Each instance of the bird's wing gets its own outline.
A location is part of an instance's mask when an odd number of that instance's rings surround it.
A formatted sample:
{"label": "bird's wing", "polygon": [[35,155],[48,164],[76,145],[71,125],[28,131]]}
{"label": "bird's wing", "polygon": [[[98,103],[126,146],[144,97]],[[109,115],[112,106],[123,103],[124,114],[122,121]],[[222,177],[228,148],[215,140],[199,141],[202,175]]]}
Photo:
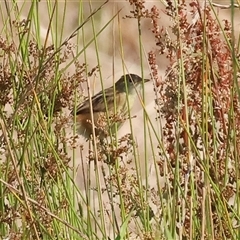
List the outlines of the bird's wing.
{"label": "bird's wing", "polygon": [[[104,101],[104,97],[101,91],[99,93],[93,96],[92,98],[92,102],[93,112],[106,112],[106,109]],[[90,110],[89,99],[87,99],[77,107],[76,112],[77,116],[79,114],[83,114],[90,113]],[[105,95],[107,103],[107,108],[108,106],[109,110],[114,103],[113,87],[111,87],[105,90]],[[72,111],[72,115],[74,112],[75,111]]]}

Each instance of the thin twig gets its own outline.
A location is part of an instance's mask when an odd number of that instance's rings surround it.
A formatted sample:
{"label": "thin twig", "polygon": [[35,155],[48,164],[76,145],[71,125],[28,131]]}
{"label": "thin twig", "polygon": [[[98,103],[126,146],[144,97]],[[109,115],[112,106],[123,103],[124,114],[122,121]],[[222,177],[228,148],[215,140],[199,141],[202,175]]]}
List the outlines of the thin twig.
{"label": "thin twig", "polygon": [[214,7],[218,7],[222,9],[228,9],[233,7],[236,8],[240,8],[240,5],[235,3],[235,4],[224,5],[216,3],[211,3]]}

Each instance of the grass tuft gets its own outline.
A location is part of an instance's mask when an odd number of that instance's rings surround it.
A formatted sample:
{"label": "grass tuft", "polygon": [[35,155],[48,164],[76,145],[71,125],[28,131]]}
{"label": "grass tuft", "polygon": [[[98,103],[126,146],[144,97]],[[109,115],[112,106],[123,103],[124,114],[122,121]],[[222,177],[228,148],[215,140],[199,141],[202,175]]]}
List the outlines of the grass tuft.
{"label": "grass tuft", "polygon": [[[21,3],[6,1],[0,4],[0,92],[0,238],[5,239],[209,239],[239,239],[239,144],[240,140],[239,37],[234,22],[239,10],[236,5],[230,5],[230,18],[222,20],[218,14],[223,9],[216,9],[216,4],[193,1],[166,1],[161,5],[143,1],[129,1],[119,7],[108,1],[101,4],[80,1],[73,4],[78,14],[71,34],[66,29],[68,7],[73,3],[45,1],[47,25],[41,19],[43,3],[25,1]],[[150,100],[155,103],[152,110],[148,104],[147,85],[139,95],[140,109],[136,117],[129,108],[128,131],[106,132],[106,141],[100,141],[96,135],[87,143],[78,135],[74,117],[70,119],[68,112],[73,110],[85,97],[94,95],[94,84],[99,82],[102,89],[106,88],[105,75],[114,80],[118,73],[128,73],[132,71],[129,61],[129,55],[136,54],[133,49],[137,49],[139,58],[138,69],[143,78],[150,72],[154,88]],[[103,126],[120,123],[119,115],[108,115],[101,119]],[[137,32],[133,42],[126,38],[125,31],[131,31],[130,22]],[[164,76],[160,76],[160,65],[167,65]],[[170,19],[166,26],[162,21],[163,17]],[[108,37],[109,42],[102,43],[103,35]],[[105,57],[102,49],[108,50]],[[109,72],[109,62],[113,64]],[[112,45],[110,35],[114,40]]]}

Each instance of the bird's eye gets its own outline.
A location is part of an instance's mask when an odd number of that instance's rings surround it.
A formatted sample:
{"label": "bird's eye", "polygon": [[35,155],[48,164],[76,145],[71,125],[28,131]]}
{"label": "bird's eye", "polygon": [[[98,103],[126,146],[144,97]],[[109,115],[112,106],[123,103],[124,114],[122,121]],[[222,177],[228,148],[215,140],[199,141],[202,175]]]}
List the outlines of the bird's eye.
{"label": "bird's eye", "polygon": [[134,77],[130,75],[129,77],[128,75],[128,81],[131,83],[135,82],[134,81]]}

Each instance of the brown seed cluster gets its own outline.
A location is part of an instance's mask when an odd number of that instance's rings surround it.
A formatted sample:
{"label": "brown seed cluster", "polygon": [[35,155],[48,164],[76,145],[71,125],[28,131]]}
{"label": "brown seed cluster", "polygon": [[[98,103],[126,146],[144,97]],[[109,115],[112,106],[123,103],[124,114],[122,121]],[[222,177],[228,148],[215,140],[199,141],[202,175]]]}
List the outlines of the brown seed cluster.
{"label": "brown seed cluster", "polygon": [[[238,129],[240,116],[239,111],[239,75],[235,73],[237,57],[233,60],[233,52],[237,52],[231,33],[231,25],[229,21],[224,20],[224,32],[228,41],[222,37],[223,33],[209,6],[200,6],[198,1],[193,1],[188,5],[184,1],[176,8],[172,1],[167,1],[166,14],[172,17],[173,24],[172,29],[175,37],[170,37],[168,31],[162,31],[158,36],[159,23],[153,22],[156,45],[156,50],[171,61],[166,73],[165,81],[159,83],[163,86],[159,88],[161,99],[156,99],[157,109],[161,116],[165,120],[162,139],[164,147],[159,146],[159,166],[161,175],[167,177],[173,184],[175,177],[173,170],[178,165],[180,182],[184,183],[187,174],[193,173],[196,184],[196,199],[198,203],[196,210],[199,214],[199,219],[203,219],[202,210],[203,189],[206,184],[203,177],[207,168],[211,179],[222,190],[221,201],[225,202],[235,195],[235,186],[237,182],[235,165],[239,155],[239,149],[240,133]],[[211,194],[211,202],[212,212],[217,221],[221,221],[220,225],[215,222],[214,227],[215,238],[220,239],[226,235],[231,235],[227,228],[227,222],[223,219],[218,219],[217,210],[214,206],[217,196]],[[190,233],[190,209],[186,208],[186,217],[183,225],[187,238]],[[149,62],[154,77],[157,71],[154,67],[158,57],[149,52]],[[229,131],[234,133],[234,139],[229,136]],[[187,203],[190,204],[190,198],[186,198]],[[187,194],[191,195],[190,186]],[[232,144],[236,144],[233,151]],[[166,176],[166,164],[168,169]],[[223,229],[219,229],[222,223]],[[228,209],[230,215],[232,210]],[[191,12],[191,18],[188,17]]]}
{"label": "brown seed cluster", "polygon": [[[109,167],[111,174],[104,175],[106,188],[100,190],[111,192],[113,197],[110,202],[111,208],[118,201],[120,195],[126,214],[133,214],[132,222],[139,219],[143,222],[147,218],[156,220],[159,226],[164,219],[167,229],[169,220],[164,218],[165,208],[173,210],[176,223],[171,231],[183,234],[184,239],[190,239],[193,214],[198,216],[198,225],[204,224],[206,213],[210,211],[214,238],[215,239],[234,239],[233,233],[229,229],[229,216],[235,216],[235,212],[227,203],[237,192],[239,170],[240,128],[239,75],[239,53],[232,32],[232,27],[230,21],[224,20],[222,29],[215,18],[210,6],[200,6],[199,1],[180,1],[176,7],[174,1],[168,0],[164,14],[171,18],[173,24],[168,30],[160,25],[160,11],[154,4],[149,10],[145,6],[145,1],[128,1],[132,7],[129,18],[138,18],[139,24],[143,18],[151,19],[152,26],[151,31],[155,38],[155,49],[148,53],[148,59],[156,89],[156,110],[160,116],[155,121],[162,121],[162,130],[161,143],[158,147],[158,164],[160,175],[165,177],[166,183],[160,192],[143,185],[142,189],[148,198],[139,191],[140,180],[131,165],[133,158],[125,163],[120,160],[131,153],[136,144],[132,136],[128,134],[117,140],[113,135],[111,143],[97,139],[97,152],[91,150],[85,161],[91,161],[97,158]],[[1,156],[0,171],[12,188],[4,187],[1,201],[4,202],[4,212],[0,212],[0,223],[9,225],[11,239],[22,239],[21,231],[10,231],[20,217],[23,224],[30,229],[35,225],[36,231],[29,232],[29,239],[41,238],[41,227],[53,234],[53,218],[46,209],[53,208],[46,192],[53,189],[59,197],[54,203],[56,210],[52,212],[57,215],[61,212],[67,212],[69,205],[63,190],[54,186],[63,180],[63,176],[69,168],[69,158],[66,152],[67,139],[64,133],[64,128],[68,120],[61,110],[65,108],[72,109],[74,98],[81,94],[81,85],[98,70],[98,66],[86,73],[87,65],[74,60],[75,70],[72,74],[62,70],[61,66],[67,63],[73,54],[74,46],[66,42],[59,51],[54,45],[40,46],[34,39],[30,40],[26,49],[21,49],[7,39],[0,38],[0,97],[1,117],[4,121],[5,130],[8,134],[7,140],[3,134],[0,139],[1,147]],[[164,80],[159,78],[157,60],[161,54],[170,61]],[[29,20],[12,22],[21,38],[30,31]],[[156,230],[152,226],[138,234],[143,239],[154,239]],[[22,182],[32,188],[27,190],[38,204],[27,201],[22,193]],[[194,232],[196,240],[203,236],[207,239],[213,238],[210,234],[201,228]],[[27,205],[17,205],[8,200],[14,195],[27,202]],[[112,124],[123,121],[117,116],[111,116]],[[73,149],[77,146],[77,137],[73,136],[71,140]],[[157,209],[157,216],[149,204],[150,200]],[[108,122],[103,118],[100,127]],[[33,220],[31,213],[37,214]],[[6,111],[7,107],[11,109],[10,113]],[[171,196],[178,196],[172,200]],[[10,60],[17,56],[15,60]]]}
{"label": "brown seed cluster", "polygon": [[[61,110],[64,108],[72,109],[74,98],[82,93],[81,84],[86,80],[86,64],[81,64],[77,61],[73,59],[75,66],[75,71],[71,74],[67,72],[60,72],[64,65],[72,59],[74,48],[70,43],[66,43],[59,52],[53,45],[45,46],[40,46],[35,39],[29,40],[28,44],[21,46],[12,39],[5,39],[1,36],[0,41],[0,86],[1,130],[0,139],[1,157],[0,166],[1,178],[15,189],[12,189],[6,186],[2,187],[1,201],[6,203],[4,212],[0,212],[0,223],[9,226],[9,231],[8,235],[13,239],[22,239],[21,232],[21,228],[12,228],[15,223],[20,220],[22,226],[32,229],[29,234],[28,239],[39,239],[42,233],[42,225],[51,232],[51,230],[54,218],[45,210],[51,208],[51,202],[44,193],[54,187],[57,182],[63,181],[64,174],[69,168],[69,163],[70,159],[67,154],[66,147],[67,139],[65,135],[65,127],[68,120]],[[12,25],[19,34],[24,39],[25,34],[29,32],[28,21],[14,21]],[[36,203],[30,201],[26,203],[28,207],[23,204],[16,204],[11,202],[13,195],[18,197],[21,201],[27,201],[22,192],[24,186],[31,186],[31,189],[27,188],[26,198],[30,196]],[[66,199],[59,190],[58,208],[56,214],[67,209]],[[37,216],[33,221],[31,210]],[[95,70],[91,70],[93,75]]]}

